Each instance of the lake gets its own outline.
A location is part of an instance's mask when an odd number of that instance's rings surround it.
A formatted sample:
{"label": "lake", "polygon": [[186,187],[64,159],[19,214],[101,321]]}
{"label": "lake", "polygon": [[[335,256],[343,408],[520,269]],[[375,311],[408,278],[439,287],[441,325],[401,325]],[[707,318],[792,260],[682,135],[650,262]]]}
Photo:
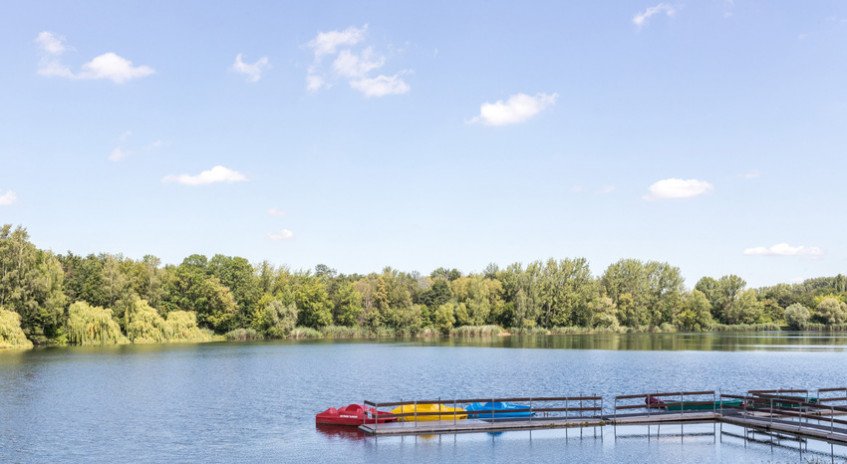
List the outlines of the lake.
{"label": "lake", "polygon": [[589,428],[581,440],[578,431],[564,430],[373,439],[353,433],[316,430],[313,414],[326,408],[366,400],[388,401],[428,397],[549,396],[585,393],[611,397],[617,394],[680,389],[740,392],[755,388],[798,387],[813,389],[847,384],[847,338],[844,334],[727,333],[723,334],[656,334],[510,337],[482,340],[391,342],[297,342],[41,349],[22,352],[0,352],[0,462],[302,462],[389,463],[569,461],[590,463],[765,462],[829,462],[829,458],[777,447],[709,434],[712,425],[699,426],[706,435],[681,437],[672,431],[649,440],[636,431],[615,440],[609,427],[595,440]]}

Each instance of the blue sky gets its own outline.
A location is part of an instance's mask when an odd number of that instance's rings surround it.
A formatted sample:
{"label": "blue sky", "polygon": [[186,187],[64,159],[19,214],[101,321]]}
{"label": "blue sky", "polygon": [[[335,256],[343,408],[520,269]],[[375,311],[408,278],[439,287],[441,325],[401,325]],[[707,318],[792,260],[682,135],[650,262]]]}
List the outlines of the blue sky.
{"label": "blue sky", "polygon": [[225,253],[304,269],[324,262],[344,272],[376,272],[386,265],[427,273],[439,265],[479,271],[490,261],[503,265],[551,257],[587,257],[596,274],[621,257],[662,260],[680,266],[691,287],[700,276],[737,273],[755,286],[847,271],[845,155],[847,144],[847,6],[844,2],[666,1],[639,2],[239,2],[74,2],[6,1],[0,7],[0,222],[26,225],[37,245],[59,252],[120,252],[135,259],[149,253],[173,263],[192,253]]}

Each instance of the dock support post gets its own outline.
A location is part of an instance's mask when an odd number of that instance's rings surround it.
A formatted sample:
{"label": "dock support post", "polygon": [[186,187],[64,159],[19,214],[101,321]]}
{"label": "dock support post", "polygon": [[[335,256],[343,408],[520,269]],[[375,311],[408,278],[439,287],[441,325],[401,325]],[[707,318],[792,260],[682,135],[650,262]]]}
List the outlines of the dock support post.
{"label": "dock support post", "polygon": [[580,436],[580,440],[582,440],[583,436],[583,421],[582,417],[583,411],[582,412],[583,404],[583,393],[580,393],[579,408],[579,418]]}
{"label": "dock support post", "polygon": [[614,439],[616,442],[617,436],[617,432],[616,434],[617,426],[617,405],[618,399],[616,396],[615,398],[613,416],[613,429]]}
{"label": "dock support post", "polygon": [[457,406],[457,398],[454,396],[453,412],[454,426],[456,425],[457,419],[457,410],[456,412]]}
{"label": "dock support post", "polygon": [[[533,408],[533,401],[531,396],[529,400],[529,406],[531,412]],[[530,424],[532,421],[532,414],[530,414],[529,419]]]}

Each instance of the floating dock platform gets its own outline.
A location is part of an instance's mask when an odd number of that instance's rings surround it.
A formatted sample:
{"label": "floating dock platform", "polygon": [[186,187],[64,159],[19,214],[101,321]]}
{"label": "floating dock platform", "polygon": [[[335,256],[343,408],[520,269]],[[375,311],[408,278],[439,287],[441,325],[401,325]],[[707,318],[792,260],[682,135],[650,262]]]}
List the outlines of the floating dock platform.
{"label": "floating dock platform", "polygon": [[[358,428],[367,435],[382,436],[425,435],[579,428],[581,435],[585,429],[593,429],[594,436],[602,436],[604,427],[614,427],[616,437],[618,426],[648,426],[679,425],[682,431],[687,424],[733,425],[744,429],[746,438],[751,433],[767,435],[777,440],[792,438],[803,444],[806,440],[816,440],[835,445],[847,446],[847,421],[842,416],[847,414],[847,387],[817,389],[815,397],[803,389],[752,390],[742,395],[719,394],[713,391],[662,392],[615,396],[613,402],[605,403],[603,397],[595,395],[587,396],[466,399],[387,402],[364,401],[364,405],[379,409],[399,406],[401,411],[413,411],[393,414],[397,422],[364,424]],[[519,409],[529,417],[497,417],[501,414],[516,410],[492,410],[469,415],[461,406],[478,402],[526,404],[525,409]],[[418,405],[427,405],[428,412],[418,412]],[[443,409],[432,410],[432,405],[443,405]],[[831,396],[840,392],[845,396]]]}

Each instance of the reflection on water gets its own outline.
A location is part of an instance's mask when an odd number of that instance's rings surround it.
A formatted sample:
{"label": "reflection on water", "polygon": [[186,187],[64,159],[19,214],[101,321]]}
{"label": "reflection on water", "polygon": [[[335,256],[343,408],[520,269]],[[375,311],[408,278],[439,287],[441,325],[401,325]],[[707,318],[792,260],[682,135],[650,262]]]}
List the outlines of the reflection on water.
{"label": "reflection on water", "polygon": [[480,346],[515,348],[575,349],[658,351],[847,351],[847,333],[797,332],[718,332],[716,333],[678,333],[656,334],[647,333],[615,334],[512,336],[485,338],[455,338],[448,341],[425,341],[420,343],[426,345]]}
{"label": "reflection on water", "polygon": [[361,431],[356,427],[336,425],[315,424],[316,430],[322,435],[328,438],[338,438],[350,440],[362,440],[366,438],[365,433]]}

